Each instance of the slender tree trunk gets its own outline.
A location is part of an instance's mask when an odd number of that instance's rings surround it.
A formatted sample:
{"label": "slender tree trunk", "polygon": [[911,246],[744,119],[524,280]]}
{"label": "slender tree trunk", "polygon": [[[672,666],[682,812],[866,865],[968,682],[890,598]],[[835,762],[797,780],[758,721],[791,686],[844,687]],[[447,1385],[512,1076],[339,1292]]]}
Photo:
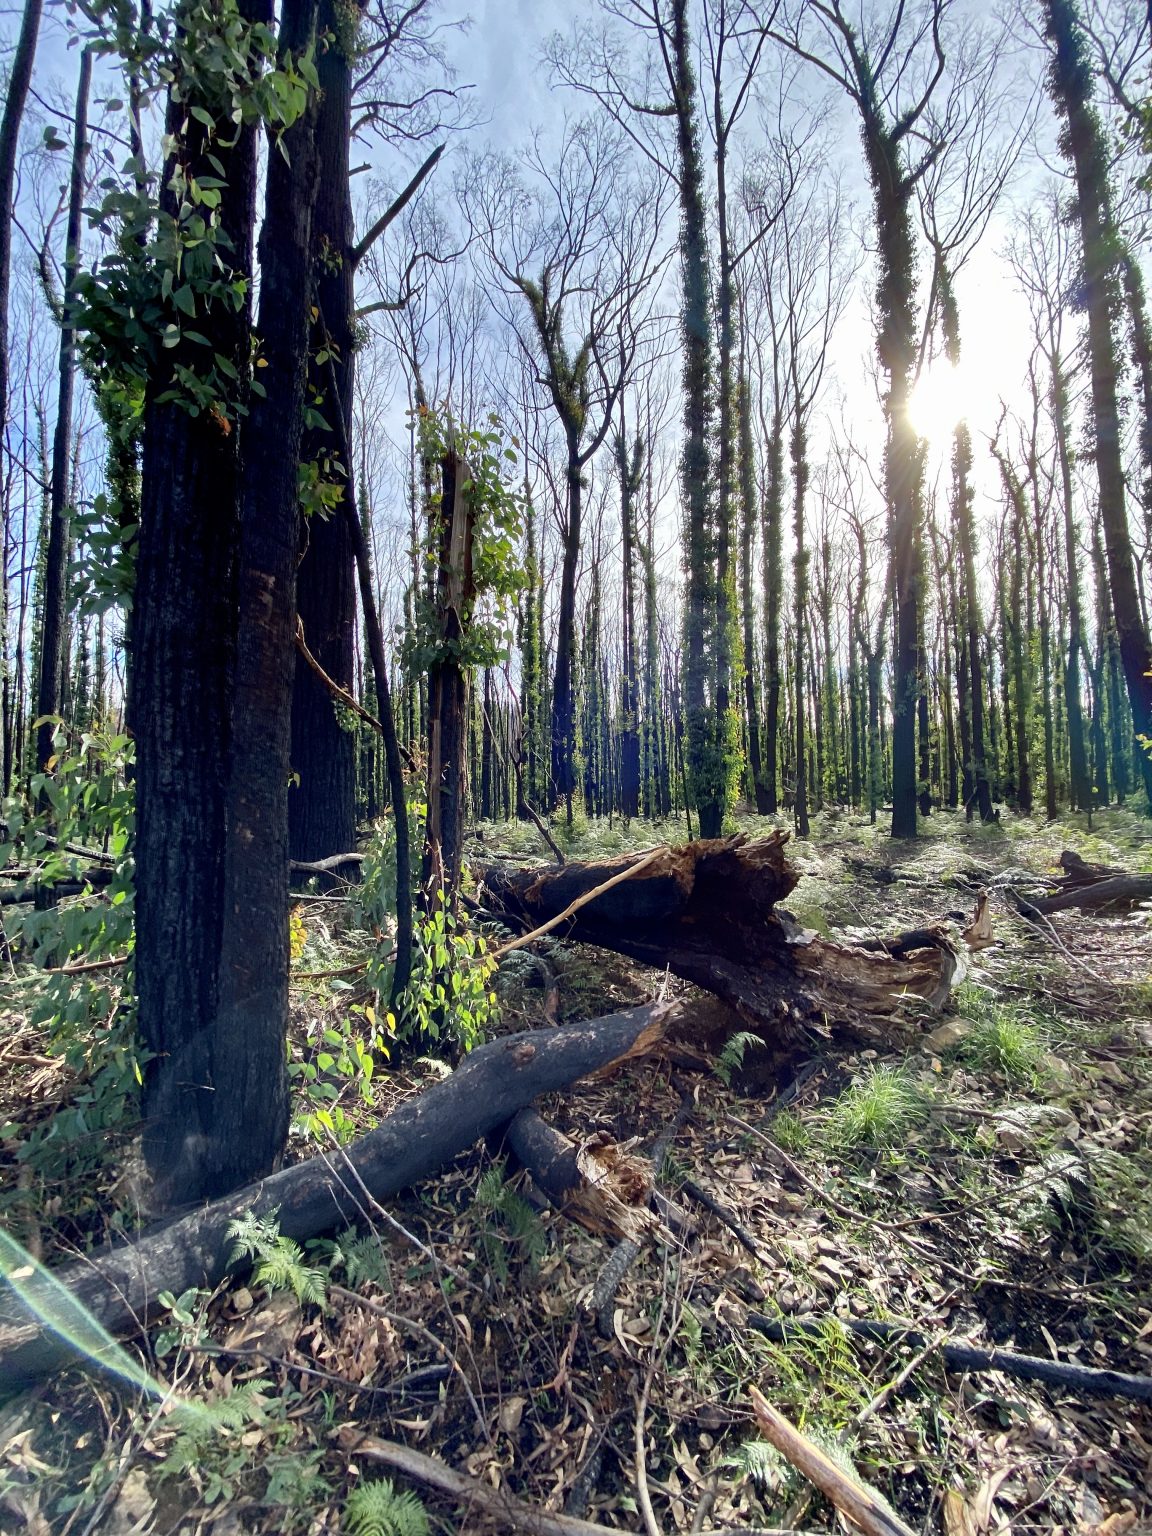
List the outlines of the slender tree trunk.
{"label": "slender tree trunk", "polygon": [[[1115,327],[1118,302],[1115,250],[1117,241],[1108,182],[1108,152],[1093,102],[1093,78],[1074,0],[1044,0],[1046,35],[1052,47],[1050,90],[1065,127],[1061,145],[1072,164],[1076,185],[1076,213],[1082,241],[1084,302],[1087,313],[1095,453],[1101,514],[1118,647],[1136,734],[1152,736],[1152,646],[1141,612],[1125,499],[1118,393],[1118,366]],[[1143,752],[1139,753],[1146,792],[1152,806],[1152,760]]]}
{"label": "slender tree trunk", "polygon": [[1080,664],[1084,641],[1079,563],[1074,512],[1071,453],[1068,438],[1067,385],[1059,358],[1052,357],[1050,398],[1060,472],[1069,632],[1064,684],[1068,731],[1070,771],[1070,802],[1073,809],[1091,809],[1092,793],[1085,742],[1081,697]]}
{"label": "slender tree trunk", "polygon": [[753,589],[753,536],[756,519],[755,469],[749,380],[742,370],[739,403],[739,475],[741,506],[740,570],[744,660],[745,710],[749,766],[757,814],[762,816],[769,813],[769,798],[762,757],[757,682],[757,654]]}
{"label": "slender tree trunk", "polygon": [[639,815],[640,759],[638,659],[635,592],[636,500],[642,484],[643,464],[643,439],[637,436],[630,456],[622,428],[616,443],[617,468],[621,489],[623,607],[620,760],[621,811],[626,819]]}
{"label": "slender tree trunk", "polygon": [[9,339],[8,321],[15,180],[20,132],[30,87],[42,10],[42,0],[25,0],[19,33],[9,75],[7,95],[0,124],[0,441],[7,425],[9,404]]}
{"label": "slender tree trunk", "polygon": [[[41,658],[37,711],[41,718],[61,713],[64,687],[68,565],[71,539],[70,464],[74,386],[76,365],[75,336],[71,313],[80,255],[81,227],[88,153],[87,130],[88,101],[91,77],[91,54],[86,47],[81,52],[73,131],[73,145],[66,230],[58,378],[57,411],[53,443],[48,539],[44,575]],[[39,770],[43,772],[52,753],[53,726],[46,722],[38,729],[36,757]]]}
{"label": "slender tree trunk", "polygon": [[810,836],[805,725],[805,633],[807,620],[809,556],[805,544],[805,500],[808,472],[805,429],[799,399],[795,403],[796,418],[793,427],[791,447],[795,549],[794,578],[794,739],[796,760],[795,819],[798,834],[802,839]]}
{"label": "slender tree trunk", "polygon": [[[320,28],[331,40],[317,51],[316,65],[320,88],[315,137],[320,170],[312,230],[317,318],[314,327],[310,386],[317,409],[329,425],[306,430],[301,450],[302,462],[319,464],[326,480],[333,477],[326,463],[339,454],[336,413],[343,411],[345,436],[351,439],[354,365],[354,231],[349,182],[352,83],[348,33],[359,17],[358,5],[321,0]],[[291,857],[308,861],[323,859],[355,847],[355,735],[344,726],[329,691],[301,656],[296,658],[293,684],[291,764],[298,781],[289,797]],[[311,514],[303,528],[303,554],[297,574],[298,613],[309,650],[329,676],[351,692],[355,633],[355,561],[347,518]]]}
{"label": "slender tree trunk", "polygon": [[575,783],[576,737],[576,704],[573,669],[576,640],[576,589],[582,534],[583,481],[579,455],[579,439],[575,428],[569,424],[565,426],[568,443],[568,462],[566,474],[567,502],[567,526],[564,532],[551,712],[551,772],[553,801],[566,804],[570,816]]}
{"label": "slender tree trunk", "polygon": [[442,497],[430,503],[433,518],[429,543],[436,556],[436,657],[429,667],[429,713],[426,828],[422,880],[426,910],[434,912],[439,899],[454,910],[458,896],[462,863],[465,794],[467,783],[467,677],[459,658],[459,646],[466,633],[475,596],[472,566],[473,513],[463,486],[468,469],[457,455],[449,452],[442,461]]}
{"label": "slender tree trunk", "polygon": [[765,793],[767,814],[776,815],[779,803],[780,726],[779,722],[782,675],[780,659],[780,622],[782,593],[783,456],[783,424],[780,403],[776,401],[767,448],[767,479],[762,518],[765,655]]}

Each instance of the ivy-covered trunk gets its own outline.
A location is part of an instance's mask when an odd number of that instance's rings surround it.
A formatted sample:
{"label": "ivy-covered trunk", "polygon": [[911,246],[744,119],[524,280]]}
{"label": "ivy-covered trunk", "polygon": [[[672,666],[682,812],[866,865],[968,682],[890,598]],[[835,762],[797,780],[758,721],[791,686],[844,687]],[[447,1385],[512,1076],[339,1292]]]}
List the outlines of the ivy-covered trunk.
{"label": "ivy-covered trunk", "polygon": [[[1083,289],[1091,386],[1094,453],[1099,490],[1099,502],[1120,665],[1126,685],[1135,735],[1152,736],[1152,646],[1141,610],[1127,513],[1118,390],[1119,366],[1116,332],[1121,292],[1116,256],[1119,242],[1111,202],[1108,146],[1093,103],[1093,79],[1075,0],[1044,0],[1045,35],[1051,47],[1049,83],[1054,105],[1063,122],[1061,146],[1073,169],[1076,187],[1076,216],[1081,237]],[[1147,797],[1152,805],[1152,761],[1146,752],[1138,751]]]}
{"label": "ivy-covered trunk", "polygon": [[680,253],[681,257],[684,420],[681,479],[685,518],[684,552],[685,590],[683,689],[686,794],[697,808],[701,837],[719,837],[726,805],[726,766],[723,736],[724,721],[716,694],[719,609],[717,586],[717,550],[711,446],[715,405],[711,333],[712,329],[706,200],[697,125],[696,83],[692,65],[686,0],[673,0],[671,29],[673,93],[681,216]]}
{"label": "ivy-covered trunk", "polygon": [[901,155],[902,133],[885,124],[871,88],[861,94],[865,150],[873,195],[881,271],[877,291],[880,325],[877,351],[888,378],[884,401],[888,430],[885,471],[894,582],[895,646],[893,657],[892,790],[892,836],[913,838],[917,831],[917,777],[916,734],[920,665],[921,614],[923,598],[923,496],[924,450],[908,419],[908,400],[916,347],[914,253],[909,203],[913,191]]}

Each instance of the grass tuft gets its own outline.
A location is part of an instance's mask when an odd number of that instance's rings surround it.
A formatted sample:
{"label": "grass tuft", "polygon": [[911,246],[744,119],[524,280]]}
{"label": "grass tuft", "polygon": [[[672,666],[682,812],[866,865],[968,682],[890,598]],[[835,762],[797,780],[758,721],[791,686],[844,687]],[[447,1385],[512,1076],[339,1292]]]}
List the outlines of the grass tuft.
{"label": "grass tuft", "polygon": [[853,1083],[832,1105],[825,1123],[826,1139],[831,1146],[843,1149],[855,1147],[888,1148],[901,1144],[927,1116],[927,1103],[924,1094],[906,1069],[899,1067],[877,1066]]}

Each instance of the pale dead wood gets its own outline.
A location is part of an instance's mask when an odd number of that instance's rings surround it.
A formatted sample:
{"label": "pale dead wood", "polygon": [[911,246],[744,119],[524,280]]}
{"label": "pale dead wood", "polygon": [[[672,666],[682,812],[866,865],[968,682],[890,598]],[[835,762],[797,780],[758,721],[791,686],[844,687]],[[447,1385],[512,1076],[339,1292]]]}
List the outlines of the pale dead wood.
{"label": "pale dead wood", "polygon": [[758,1427],[765,1438],[867,1536],[915,1536],[914,1532],[864,1485],[846,1473],[774,1408],[754,1385],[749,1389]]}

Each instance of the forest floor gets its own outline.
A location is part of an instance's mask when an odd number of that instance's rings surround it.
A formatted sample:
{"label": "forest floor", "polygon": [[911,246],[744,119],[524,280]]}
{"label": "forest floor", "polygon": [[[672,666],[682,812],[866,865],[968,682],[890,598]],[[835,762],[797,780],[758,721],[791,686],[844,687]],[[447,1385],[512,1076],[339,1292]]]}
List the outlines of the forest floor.
{"label": "forest floor", "polygon": [[[887,1055],[817,1044],[786,1057],[749,1047],[741,1064],[690,1076],[644,1061],[540,1105],[548,1121],[580,1140],[599,1130],[644,1149],[681,1118],[659,1185],[696,1229],[645,1248],[618,1291],[606,1338],[585,1306],[612,1246],[543,1208],[491,1149],[478,1148],[389,1208],[365,1211],[366,1242],[320,1245],[303,1256],[328,1288],[322,1304],[239,1275],[210,1297],[185,1297],[142,1347],[146,1368],[182,1393],[234,1404],[205,1430],[124,1387],[66,1374],[0,1408],[0,1533],[173,1533],[418,1531],[420,1524],[364,1523],[364,1487],[383,1470],[350,1446],[349,1427],[429,1454],[526,1505],[639,1532],[638,1456],[658,1531],[844,1530],[833,1509],[757,1436],[750,1386],[879,1491],[913,1530],[958,1535],[1152,1532],[1152,1404],[944,1368],[936,1345],[954,1339],[1147,1376],[1152,1372],[1152,914],[1106,917],[1071,911],[1033,924],[1016,915],[1015,894],[1039,888],[1064,849],[1135,872],[1152,873],[1152,823],[1115,813],[983,828],[936,815],[915,845],[900,845],[848,815],[824,817],[790,855],[805,874],[788,907],[806,925],[829,934],[886,935],[971,906],[979,888],[991,888],[996,944],[978,954],[943,1018],[925,1021],[924,1050]],[[505,960],[497,979],[504,1032],[595,1016],[650,999],[670,983],[619,957],[549,938]],[[121,1155],[79,1183],[35,1190],[37,1235],[47,1258],[101,1232],[130,1198]],[[0,1119],[7,1133],[69,1091],[65,1073],[10,1013],[0,1064]],[[295,1059],[309,1061],[366,1006],[353,977],[301,981],[294,1002]],[[357,955],[337,902],[305,903],[302,970],[338,969]],[[353,1079],[339,1102],[361,1128],[445,1069],[398,1056],[368,1102]],[[594,857],[667,838],[668,828],[580,826],[570,839],[575,857]],[[397,1477],[421,1499],[434,1530],[483,1533],[510,1526]],[[528,827],[484,827],[475,857],[539,858]],[[921,1336],[914,1345],[854,1338],[844,1319],[900,1320]],[[772,1340],[751,1318],[810,1324]],[[687,1180],[723,1209],[721,1221],[686,1188]],[[292,1154],[316,1150],[301,1132]]]}

